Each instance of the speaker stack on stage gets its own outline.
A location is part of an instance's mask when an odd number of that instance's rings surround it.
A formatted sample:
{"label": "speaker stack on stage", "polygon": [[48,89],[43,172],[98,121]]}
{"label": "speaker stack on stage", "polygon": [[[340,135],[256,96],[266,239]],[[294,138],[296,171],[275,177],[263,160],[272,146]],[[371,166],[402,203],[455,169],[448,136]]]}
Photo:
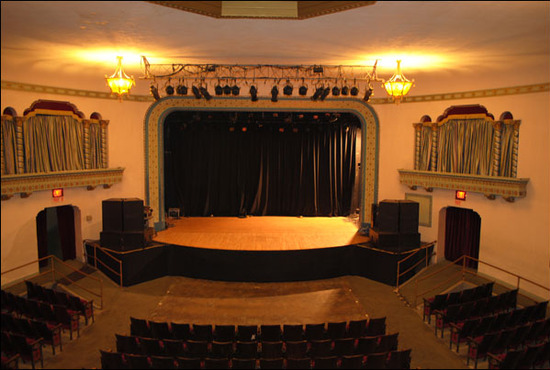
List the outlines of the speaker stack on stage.
{"label": "speaker stack on stage", "polygon": [[102,201],[103,230],[100,234],[100,241],[102,246],[106,248],[118,251],[126,251],[144,248],[146,243],[145,238],[144,205],[144,201],[137,198],[113,198]]}
{"label": "speaker stack on stage", "polygon": [[372,210],[372,214],[373,226],[368,233],[372,243],[378,248],[390,250],[406,250],[420,247],[420,234],[418,233],[419,205],[417,202],[406,200],[383,200],[377,205],[373,203]]}

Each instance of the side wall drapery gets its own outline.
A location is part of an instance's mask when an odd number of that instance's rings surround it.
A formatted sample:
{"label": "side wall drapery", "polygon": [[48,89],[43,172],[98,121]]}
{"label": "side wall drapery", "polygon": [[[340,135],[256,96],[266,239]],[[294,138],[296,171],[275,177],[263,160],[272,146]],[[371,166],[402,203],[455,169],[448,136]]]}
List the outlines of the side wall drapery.
{"label": "side wall drapery", "polygon": [[11,118],[7,118],[2,120],[2,127],[1,125],[2,135],[1,137],[2,141],[2,175],[7,174],[17,174],[17,146],[16,123],[15,119]]}
{"label": "side wall drapery", "polygon": [[27,173],[64,171],[84,169],[84,163],[83,132],[82,125],[72,117],[68,116],[46,116],[39,115],[26,119],[23,124],[24,149],[25,157],[25,172]]}

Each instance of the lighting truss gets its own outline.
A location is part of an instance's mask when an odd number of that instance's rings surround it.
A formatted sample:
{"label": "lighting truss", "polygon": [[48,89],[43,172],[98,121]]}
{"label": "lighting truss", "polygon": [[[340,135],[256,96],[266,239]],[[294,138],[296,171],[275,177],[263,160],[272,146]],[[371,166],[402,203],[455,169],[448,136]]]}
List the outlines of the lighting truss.
{"label": "lighting truss", "polygon": [[[211,86],[236,86],[244,84],[251,87],[256,86],[261,82],[265,84],[271,83],[266,93],[266,97],[273,92],[273,87],[281,85],[281,92],[285,86],[296,85],[296,95],[300,86],[309,86],[312,93],[321,88],[326,90],[333,89],[333,96],[340,96],[340,91],[344,92],[354,88],[372,92],[372,82],[386,82],[377,76],[375,62],[372,66],[364,65],[287,65],[263,64],[186,64],[177,63],[167,64],[150,64],[146,57],[142,55],[142,64],[144,68],[144,74],[140,79],[151,80],[151,85],[161,85],[166,87],[171,85],[180,86],[189,85],[207,88]],[[322,101],[328,95],[324,94]],[[349,88],[342,90],[344,86]]]}

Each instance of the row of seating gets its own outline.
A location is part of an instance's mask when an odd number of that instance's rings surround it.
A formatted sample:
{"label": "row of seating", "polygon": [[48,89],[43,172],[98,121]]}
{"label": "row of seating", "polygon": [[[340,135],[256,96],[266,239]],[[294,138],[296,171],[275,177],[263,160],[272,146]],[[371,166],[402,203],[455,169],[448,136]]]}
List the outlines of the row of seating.
{"label": "row of seating", "polygon": [[[510,329],[518,329],[518,340],[524,336],[528,339],[535,340],[546,331],[550,329],[550,327],[546,328],[544,319],[548,302],[543,302],[538,304],[524,308],[517,309],[507,312],[503,312],[499,314],[473,318],[451,324],[450,348],[452,348],[452,344],[456,343],[456,351],[459,352],[459,344],[464,341],[469,337],[478,337],[487,333]],[[521,340],[518,344],[522,343]]]}
{"label": "row of seating", "polygon": [[275,358],[213,358],[207,357],[203,359],[197,358],[175,357],[166,357],[130,354],[100,350],[102,369],[233,369],[362,369],[410,369],[410,357],[411,349],[366,355],[333,356],[310,358],[285,358],[281,357]]}
{"label": "row of seating", "polygon": [[[498,357],[500,354],[505,356],[508,352],[508,343],[514,340],[514,336],[518,334],[513,330],[504,330],[497,332],[491,332],[475,338],[471,337],[468,338],[468,343],[467,364],[469,365],[470,360],[474,360],[474,368],[477,368],[478,359],[483,359],[487,357],[488,353],[492,353],[494,357]],[[545,336],[544,341],[538,343],[534,343],[534,345],[525,345],[522,343],[515,349],[525,349],[530,347],[543,348],[550,339],[547,333]]]}
{"label": "row of seating", "polygon": [[130,317],[130,333],[135,336],[162,339],[197,340],[226,342],[231,341],[249,341],[253,340],[274,341],[292,341],[349,338],[358,338],[366,336],[378,336],[386,333],[386,317],[358,320],[336,322],[289,325],[225,325],[195,324],[168,322],[160,322]]}
{"label": "row of seating", "polygon": [[6,331],[12,333],[20,334],[32,339],[38,340],[43,338],[43,342],[52,346],[52,354],[55,355],[56,346],[59,346],[60,351],[62,351],[62,340],[61,336],[62,324],[51,324],[44,321],[25,318],[19,318],[14,316],[10,313],[3,313],[1,315],[1,319],[2,331]]}
{"label": "row of seating", "polygon": [[373,353],[390,352],[398,349],[398,333],[373,337],[326,339],[308,341],[304,340],[298,341],[248,341],[226,342],[212,341],[182,340],[147,338],[115,334],[117,352],[132,354],[178,357],[199,358],[203,359],[207,357],[218,358],[293,358],[342,356],[347,355],[369,355]]}
{"label": "row of seating", "polygon": [[40,285],[27,280],[25,281],[27,292],[27,298],[34,299],[39,301],[48,302],[51,304],[60,305],[79,313],[85,320],[86,326],[90,317],[94,323],[93,304],[93,300],[88,301],[81,298],[60,290],[43,287]]}
{"label": "row of seating", "polygon": [[550,368],[550,341],[547,341],[543,343],[528,346],[524,348],[514,350],[510,350],[504,353],[496,354],[489,352],[488,354],[489,364],[488,369],[525,369],[537,367]]}
{"label": "row of seating", "polygon": [[73,340],[73,331],[77,331],[77,336],[79,336],[80,320],[79,314],[63,306],[35,300],[16,295],[2,290],[2,301],[1,305],[2,311],[11,313],[37,320],[45,321],[51,324],[61,324],[64,332],[65,328],[70,331],[70,339]]}
{"label": "row of seating", "polygon": [[18,354],[24,361],[31,362],[32,369],[35,369],[35,363],[39,360],[43,368],[42,338],[35,339],[29,338],[24,335],[10,332],[2,330],[2,343],[1,341],[2,352],[6,357],[11,358],[16,357]]}
{"label": "row of seating", "polygon": [[463,321],[471,317],[480,317],[507,311],[513,310],[516,308],[517,300],[517,290],[513,290],[499,295],[459,304],[451,305],[444,309],[434,311],[436,316],[435,333],[437,336],[437,330],[441,329],[441,337],[443,338],[445,327],[448,327],[452,323]]}
{"label": "row of seating", "polygon": [[431,323],[431,316],[435,310],[442,310],[451,305],[469,302],[492,296],[494,282],[489,283],[472,288],[454,292],[439,294],[429,298],[424,298],[423,320],[425,321],[428,317],[428,323]]}

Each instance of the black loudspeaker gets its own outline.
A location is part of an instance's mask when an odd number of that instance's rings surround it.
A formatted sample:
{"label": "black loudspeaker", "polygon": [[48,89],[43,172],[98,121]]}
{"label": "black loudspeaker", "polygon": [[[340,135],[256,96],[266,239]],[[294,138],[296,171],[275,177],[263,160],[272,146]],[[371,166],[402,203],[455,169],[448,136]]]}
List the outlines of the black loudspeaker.
{"label": "black loudspeaker", "polygon": [[399,236],[399,242],[398,244],[400,248],[402,248],[411,249],[420,247],[420,233],[416,232],[414,233],[400,233]]}
{"label": "black loudspeaker", "polygon": [[377,229],[371,228],[369,231],[369,236],[371,240],[377,247],[385,249],[397,249],[399,246],[399,233],[381,231]]}
{"label": "black loudspeaker", "polygon": [[145,231],[130,232],[102,231],[100,234],[100,240],[101,246],[111,250],[120,251],[127,251],[144,248],[146,243],[145,238]]}
{"label": "black loudspeaker", "polygon": [[122,211],[123,225],[123,231],[127,232],[130,231],[135,232],[139,231],[143,232],[145,224],[144,221],[144,204],[143,200],[136,198],[124,198],[123,201]]}
{"label": "black loudspeaker", "polygon": [[118,251],[122,250],[123,246],[123,233],[120,231],[100,231],[100,240],[101,246],[110,249]]}
{"label": "black loudspeaker", "polygon": [[126,231],[144,231],[145,224],[144,219],[144,201],[137,198],[113,198],[102,201],[103,221],[103,231],[123,232]]}
{"label": "black loudspeaker", "polygon": [[123,211],[122,207],[123,203],[123,199],[119,198],[112,198],[103,201],[102,204],[102,230],[105,232],[119,232],[123,231],[123,222],[122,215]]}
{"label": "black loudspeaker", "polygon": [[419,203],[413,201],[407,200],[399,200],[399,233],[418,233],[419,213]]}
{"label": "black loudspeaker", "polygon": [[378,210],[376,220],[377,228],[382,232],[399,232],[399,200],[384,200],[379,202],[378,206]]}

